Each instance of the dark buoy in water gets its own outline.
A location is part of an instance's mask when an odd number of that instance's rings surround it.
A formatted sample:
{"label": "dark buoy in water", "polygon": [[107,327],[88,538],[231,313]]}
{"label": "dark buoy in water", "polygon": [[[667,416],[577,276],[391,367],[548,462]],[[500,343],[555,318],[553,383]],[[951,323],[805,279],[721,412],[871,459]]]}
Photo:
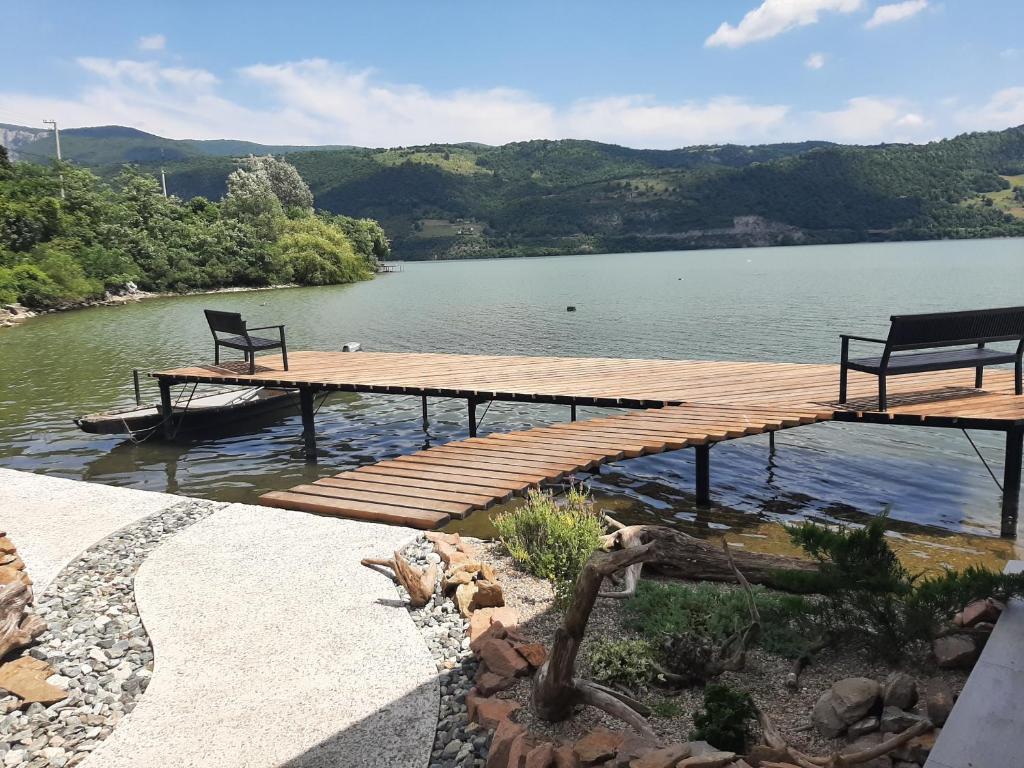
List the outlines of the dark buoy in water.
{"label": "dark buoy in water", "polygon": [[576,306],[574,305],[569,305],[565,308],[567,312],[575,312],[576,310]]}

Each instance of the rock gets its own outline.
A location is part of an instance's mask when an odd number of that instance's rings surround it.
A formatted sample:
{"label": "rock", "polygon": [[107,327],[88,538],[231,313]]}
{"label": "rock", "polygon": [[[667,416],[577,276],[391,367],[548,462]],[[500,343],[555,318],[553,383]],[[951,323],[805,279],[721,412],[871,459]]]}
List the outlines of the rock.
{"label": "rock", "polygon": [[676,764],[677,768],[720,768],[733,762],[736,758],[736,754],[732,752],[718,751],[714,751],[692,756],[680,761]]}
{"label": "rock", "polygon": [[962,612],[962,626],[968,627],[972,627],[981,622],[988,622],[993,623],[998,620],[1003,608],[1002,604],[990,598],[983,600],[977,600],[972,602],[965,607]]}
{"label": "rock", "polygon": [[[882,741],[882,737],[880,733],[877,732],[865,735],[842,750],[842,755],[848,755],[868,749],[879,745]],[[891,768],[891,759],[886,755],[881,756],[858,764],[858,768]]]}
{"label": "rock", "polygon": [[898,733],[903,731],[912,726],[923,719],[920,715],[910,713],[895,707],[885,707],[880,720],[880,729],[883,734]]}
{"label": "rock", "polygon": [[[501,622],[490,623],[489,617],[483,616],[481,621],[477,622],[476,617],[480,615],[483,611],[478,611],[473,613],[470,619],[470,649],[475,652],[479,652],[480,647],[490,639],[505,639],[508,633]],[[482,627],[478,632],[474,634],[474,627]]]}
{"label": "rock", "polygon": [[478,580],[474,582],[476,589],[472,602],[472,609],[500,607],[505,605],[502,588],[498,583],[486,580]]}
{"label": "rock", "polygon": [[544,742],[533,747],[526,755],[524,768],[549,768],[554,762],[554,745],[548,742]]}
{"label": "rock", "polygon": [[546,647],[540,643],[513,643],[514,649],[524,658],[531,667],[538,668],[543,664],[547,657]]}
{"label": "rock", "polygon": [[554,753],[554,768],[580,768],[580,759],[571,746],[564,745],[555,748]]}
{"label": "rock", "polygon": [[507,689],[515,684],[515,679],[501,676],[482,667],[484,671],[476,677],[476,688],[482,696],[491,696],[496,693]]}
{"label": "rock", "polygon": [[576,742],[573,748],[583,766],[592,766],[606,761],[614,756],[623,740],[623,735],[603,728],[596,728]]}
{"label": "rock", "polygon": [[470,631],[471,647],[476,650],[475,644],[477,639],[496,623],[507,629],[515,627],[518,623],[518,616],[514,608],[508,607],[486,608],[474,611],[470,619]]}
{"label": "rock", "polygon": [[525,659],[517,652],[507,640],[492,638],[482,644],[478,650],[478,656],[490,671],[504,677],[513,677],[525,675],[529,672],[529,666]]}
{"label": "rock", "polygon": [[477,582],[471,582],[458,585],[456,590],[454,599],[460,614],[465,618],[469,618],[473,611],[473,605],[478,589]]}
{"label": "rock", "polygon": [[892,673],[887,677],[883,687],[883,698],[884,706],[891,706],[906,710],[915,706],[918,700],[918,692],[916,680],[906,673],[897,671]]}
{"label": "rock", "polygon": [[925,706],[928,717],[935,726],[940,727],[945,724],[954,706],[954,698],[951,688],[944,682],[940,680],[929,683]]}
{"label": "rock", "polygon": [[750,748],[745,755],[746,759],[754,766],[759,766],[765,763],[785,763],[789,761],[789,756],[786,750],[774,748],[761,744],[757,744]]}
{"label": "rock", "polygon": [[484,697],[474,694],[472,690],[466,697],[467,715],[470,720],[490,729],[496,729],[501,722],[508,719],[513,712],[520,708],[519,703],[509,699],[500,699],[492,697]]}
{"label": "rock", "polygon": [[901,760],[919,765],[923,765],[927,760],[941,730],[938,730],[919,735],[911,739],[905,744],[895,750],[891,753],[894,759]]}
{"label": "rock", "polygon": [[812,723],[820,733],[828,738],[834,738],[842,734],[847,729],[847,723],[839,717],[833,705],[833,696],[831,691],[827,691],[821,694],[814,707],[811,714]]}
{"label": "rock", "polygon": [[679,743],[651,751],[640,757],[633,760],[629,763],[630,768],[672,768],[680,761],[690,756],[691,749],[689,743]]}
{"label": "rock", "polygon": [[608,768],[629,768],[632,761],[654,750],[658,745],[651,740],[633,732],[626,732],[621,743],[617,749],[615,757],[604,765]]}
{"label": "rock", "polygon": [[937,638],[933,644],[933,653],[939,668],[966,668],[972,666],[978,655],[978,649],[976,641],[968,635],[962,634],[956,634]]}
{"label": "rock", "polygon": [[525,768],[529,752],[536,746],[531,734],[528,731],[514,739],[509,749],[509,755],[507,764],[508,768]]}
{"label": "rock", "polygon": [[480,564],[472,563],[468,563],[451,570],[447,573],[443,580],[442,588],[445,594],[449,594],[455,591],[458,586],[471,583],[474,579],[477,571],[472,568]]}
{"label": "rock", "polygon": [[511,749],[513,742],[526,735],[526,728],[508,719],[500,722],[494,734],[487,757],[486,768],[507,768]]}
{"label": "rock", "polygon": [[67,691],[47,683],[46,679],[55,674],[55,670],[47,663],[28,656],[0,665],[0,688],[12,693],[27,703],[38,702],[49,704],[65,699],[68,695]]}
{"label": "rock", "polygon": [[881,687],[878,682],[869,678],[861,677],[857,678],[847,678],[834,683],[831,689],[832,697],[832,704],[838,717],[848,725],[859,720],[875,707],[881,692]]}
{"label": "rock", "polygon": [[869,733],[875,732],[879,729],[880,723],[879,718],[874,716],[868,716],[849,726],[847,734],[850,739],[856,739]]}

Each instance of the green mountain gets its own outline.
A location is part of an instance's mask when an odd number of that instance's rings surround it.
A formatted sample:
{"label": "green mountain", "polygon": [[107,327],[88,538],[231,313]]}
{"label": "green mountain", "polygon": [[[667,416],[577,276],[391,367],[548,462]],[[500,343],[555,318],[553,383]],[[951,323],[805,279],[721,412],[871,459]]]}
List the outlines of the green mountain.
{"label": "green mountain", "polygon": [[[519,142],[496,147],[478,144],[432,145],[389,149],[270,147],[239,142],[174,141],[121,127],[61,131],[65,157],[112,177],[126,161],[150,171],[165,166],[169,191],[181,197],[220,198],[239,154],[284,153],[314,191],[318,208],[351,216],[375,218],[387,228],[397,258],[455,258],[885,240],[1024,235],[1024,144],[1024,125],[998,132],[968,134],[923,145],[846,146],[820,142],[750,146],[726,145],[689,147],[675,150],[643,150],[579,140]],[[43,136],[27,144],[33,160],[52,138]]]}

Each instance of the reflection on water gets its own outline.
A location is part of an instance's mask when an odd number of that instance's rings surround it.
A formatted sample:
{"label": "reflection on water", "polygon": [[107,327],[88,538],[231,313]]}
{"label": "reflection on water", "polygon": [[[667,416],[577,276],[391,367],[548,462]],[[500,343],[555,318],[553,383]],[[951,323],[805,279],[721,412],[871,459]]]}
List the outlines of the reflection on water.
{"label": "reflection on water", "polygon": [[[407,264],[405,271],[353,286],[184,297],[46,316],[0,334],[0,465],[101,482],[234,501],[251,501],[263,493],[466,435],[464,402],[432,399],[430,437],[421,432],[418,398],[333,394],[317,415],[320,465],[304,463],[297,413],[225,434],[168,445],[154,440],[137,445],[117,437],[80,434],[71,423],[76,415],[133,402],[130,372],[208,360],[213,354],[201,310],[206,307],[240,311],[260,324],[286,322],[290,348],[335,350],[350,340],[372,350],[835,362],[840,332],[884,333],[891,313],[1022,304],[1024,240],[994,240],[570,257],[540,259]],[[693,507],[693,452],[685,451],[622,462],[589,479],[596,495],[628,519],[671,520],[692,531],[749,537],[748,547],[785,542],[766,528],[765,521],[804,518],[857,521],[888,508],[902,549],[929,562],[977,556],[1006,557],[1007,545],[989,538],[998,534],[999,492],[961,433],[954,430],[824,423],[781,432],[773,456],[764,436],[718,444],[712,452],[713,512]],[[566,420],[567,407],[495,402],[488,412],[482,428],[513,429]],[[997,472],[1002,468],[1002,435],[977,432],[974,439]],[[605,412],[581,407],[580,419]],[[486,516],[475,515],[468,525],[483,525]]]}

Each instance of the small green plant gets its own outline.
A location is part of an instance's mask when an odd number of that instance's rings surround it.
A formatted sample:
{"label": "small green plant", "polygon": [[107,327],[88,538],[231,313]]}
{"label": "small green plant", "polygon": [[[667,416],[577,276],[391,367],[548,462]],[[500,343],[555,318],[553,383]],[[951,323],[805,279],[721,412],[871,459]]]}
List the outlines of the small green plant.
{"label": "small green plant", "polygon": [[572,486],[567,493],[563,504],[558,504],[550,492],[532,491],[523,506],[497,515],[493,521],[500,539],[514,560],[528,572],[552,582],[558,604],[565,605],[571,597],[576,580],[590,555],[600,547],[604,530],[599,516],[593,509],[586,491],[582,487]]}
{"label": "small green plant", "polygon": [[[625,604],[627,626],[646,636],[693,634],[706,636],[719,644],[749,622],[749,610],[746,597],[742,591],[705,583],[690,585],[644,581],[639,582],[636,596]],[[760,587],[754,587],[752,592],[763,623],[759,644],[768,651],[788,657],[796,657],[806,645],[808,636],[814,634],[815,608],[807,598],[770,591]]]}
{"label": "small green plant", "polygon": [[751,735],[751,723],[757,716],[757,711],[749,693],[731,688],[722,684],[714,684],[706,687],[704,693],[703,710],[696,712],[694,716],[695,729],[692,735],[693,739],[706,741],[718,749],[742,753],[746,753]]}
{"label": "small green plant", "polygon": [[632,690],[643,688],[649,683],[655,673],[654,664],[654,651],[648,642],[641,640],[627,640],[615,641],[600,639],[593,642],[587,652],[586,657],[591,677],[599,683],[621,685]]}
{"label": "small green plant", "polygon": [[671,699],[663,699],[654,701],[648,703],[648,707],[654,717],[665,719],[671,719],[682,715],[684,710],[678,702]]}

